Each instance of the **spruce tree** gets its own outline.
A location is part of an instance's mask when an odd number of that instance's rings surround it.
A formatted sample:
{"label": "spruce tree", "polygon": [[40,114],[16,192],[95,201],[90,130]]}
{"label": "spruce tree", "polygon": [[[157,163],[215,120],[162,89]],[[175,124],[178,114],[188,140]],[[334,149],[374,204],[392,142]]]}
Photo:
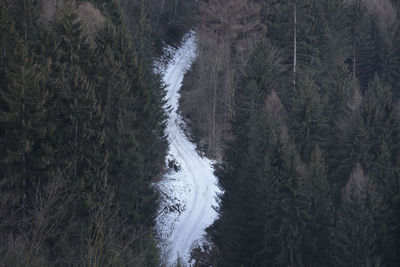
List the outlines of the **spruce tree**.
{"label": "spruce tree", "polygon": [[[375,75],[374,79],[370,82],[367,93],[363,100],[361,107],[361,113],[368,136],[367,143],[369,147],[368,152],[369,157],[367,161],[363,163],[367,171],[373,170],[372,169],[373,164],[377,161],[377,157],[381,141],[383,140],[387,143],[392,155],[397,155],[399,152],[399,124],[396,113],[397,112],[393,103],[390,87],[382,83],[378,75]],[[392,164],[394,164],[394,159],[392,159]]]}
{"label": "spruce tree", "polygon": [[359,163],[354,168],[347,184],[343,191],[342,209],[340,209],[339,216],[330,240],[333,246],[331,251],[333,264],[340,266],[378,266],[382,264],[383,260],[382,250],[380,250],[377,241],[379,237],[378,228],[375,227],[376,208],[378,204],[379,197],[374,190],[373,186],[369,177],[365,174],[363,169]]}
{"label": "spruce tree", "polygon": [[278,131],[275,134],[278,138],[271,140],[270,151],[270,156],[268,164],[267,181],[266,186],[267,190],[267,196],[265,208],[264,244],[266,253],[263,258],[263,265],[287,266],[296,265],[302,265],[303,261],[302,244],[304,237],[304,198],[298,193],[299,179],[299,174],[297,170],[298,164],[298,158],[293,146],[288,139],[284,137],[283,133]]}
{"label": "spruce tree", "polygon": [[3,151],[1,161],[6,166],[3,170],[3,185],[10,190],[21,190],[24,200],[27,201],[28,191],[33,190],[33,186],[39,183],[41,172],[46,168],[48,163],[44,157],[44,148],[41,144],[47,134],[45,115],[45,109],[48,98],[48,93],[45,87],[39,82],[42,78],[38,66],[34,64],[27,50],[22,41],[18,41],[17,46],[10,55],[5,70],[4,77],[6,88],[1,88],[2,110],[1,122],[3,131],[2,145]]}
{"label": "spruce tree", "polygon": [[326,152],[326,160],[328,169],[329,179],[332,183],[339,184],[340,187],[346,183],[352,169],[352,167],[348,168],[343,168],[349,161],[349,159],[352,148],[348,140],[349,129],[353,127],[352,122],[354,111],[352,108],[352,104],[355,96],[358,92],[356,81],[353,80],[347,66],[343,60],[339,60],[339,63],[334,68],[325,84],[326,98],[326,102],[324,110],[324,114],[327,119],[327,141],[323,147]]}
{"label": "spruce tree", "polygon": [[326,120],[323,114],[323,106],[316,86],[311,75],[306,73],[299,81],[297,90],[292,100],[290,112],[290,118],[291,134],[298,147],[301,158],[306,161],[310,160],[311,153],[315,146],[318,145],[323,148],[326,143],[323,132],[325,131],[326,126]]}
{"label": "spruce tree", "polygon": [[389,44],[387,55],[387,61],[385,65],[384,64],[385,70],[385,74],[384,76],[391,85],[393,93],[393,99],[395,102],[400,100],[400,85],[399,87],[400,80],[400,47],[397,45],[400,41],[400,30],[399,26],[394,33],[392,38],[392,42],[393,43]]}
{"label": "spruce tree", "polygon": [[362,41],[358,47],[356,67],[356,76],[360,84],[360,88],[361,88],[363,92],[366,92],[369,85],[370,80],[372,80],[375,74],[381,75],[383,71],[382,55],[383,51],[383,40],[384,38],[379,30],[379,19],[371,16],[366,19],[364,27],[363,34],[364,35]]}
{"label": "spruce tree", "polygon": [[[259,166],[266,166],[266,147],[268,127],[265,120],[265,101],[272,92],[277,99],[275,90],[279,89],[277,81],[282,71],[281,60],[277,49],[270,44],[260,45],[253,52],[246,67],[235,97],[235,117],[232,128],[236,137],[229,145],[226,151],[223,162],[217,168],[216,173],[225,192],[221,197],[221,207],[220,211],[225,217],[217,221],[209,231],[218,249],[218,264],[222,266],[229,266],[237,264],[256,265],[262,262],[264,237],[258,233],[263,230],[265,209],[266,183],[266,168]],[[281,110],[277,113],[282,113],[283,109],[280,104]]]}
{"label": "spruce tree", "polygon": [[311,157],[310,166],[307,173],[301,181],[300,192],[306,200],[307,205],[305,213],[305,239],[302,247],[304,255],[304,266],[325,266],[329,265],[330,260],[327,256],[331,245],[328,242],[331,230],[330,227],[332,224],[332,210],[331,195],[325,163],[324,157],[318,145],[313,151]]}
{"label": "spruce tree", "polygon": [[371,182],[376,197],[371,199],[372,205],[372,209],[375,221],[375,226],[377,234],[375,245],[378,251],[383,251],[382,260],[386,266],[394,266],[396,262],[399,262],[398,250],[394,249],[398,243],[397,235],[399,231],[397,212],[398,208],[398,201],[397,197],[399,193],[399,179],[397,171],[397,166],[393,164],[392,156],[389,147],[383,139],[380,145],[377,161],[374,165],[374,168],[371,172]]}
{"label": "spruce tree", "polygon": [[15,20],[15,24],[16,30],[20,35],[21,39],[25,41],[29,48],[36,48],[38,44],[38,39],[40,32],[39,22],[39,18],[41,7],[39,1],[35,0],[20,0],[11,2],[10,6],[11,13]]}

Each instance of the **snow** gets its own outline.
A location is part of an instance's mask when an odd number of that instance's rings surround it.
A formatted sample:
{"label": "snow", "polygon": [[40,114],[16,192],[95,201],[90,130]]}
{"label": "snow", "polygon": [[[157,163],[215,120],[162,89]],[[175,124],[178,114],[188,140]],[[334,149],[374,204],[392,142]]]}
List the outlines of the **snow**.
{"label": "snow", "polygon": [[211,225],[217,217],[217,213],[214,208],[217,204],[216,197],[220,192],[217,184],[217,180],[213,173],[212,161],[199,155],[195,149],[195,145],[189,141],[181,127],[184,123],[177,112],[178,107],[179,91],[181,87],[184,75],[190,66],[196,55],[195,35],[192,33],[181,47],[177,50],[173,59],[168,65],[164,73],[164,81],[167,86],[167,104],[166,109],[171,108],[167,124],[167,132],[170,145],[166,161],[167,167],[170,160],[174,160],[179,169],[178,171],[171,170],[157,185],[162,197],[162,203],[159,208],[159,215],[156,220],[156,229],[160,243],[161,252],[167,266],[173,266],[179,257],[185,266],[190,266],[190,250],[195,246],[204,243],[205,228]]}

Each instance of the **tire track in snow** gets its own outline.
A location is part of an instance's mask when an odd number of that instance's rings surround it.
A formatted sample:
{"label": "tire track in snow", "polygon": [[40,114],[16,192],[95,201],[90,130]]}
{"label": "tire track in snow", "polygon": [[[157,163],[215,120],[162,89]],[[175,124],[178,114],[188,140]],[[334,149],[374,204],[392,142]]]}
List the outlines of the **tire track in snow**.
{"label": "tire track in snow", "polygon": [[[195,56],[195,38],[193,33],[176,53],[173,59],[168,65],[164,75],[164,81],[167,86],[167,106],[171,107],[167,125],[167,132],[170,145],[167,161],[173,159],[181,168],[179,172],[167,174],[157,186],[165,197],[164,204],[170,207],[181,207],[181,212],[171,212],[169,208],[157,218],[156,228],[160,242],[160,246],[167,265],[171,267],[176,261],[179,254],[183,264],[189,265],[190,251],[193,245],[202,243],[205,232],[205,228],[212,224],[217,217],[217,214],[213,207],[217,206],[216,197],[220,191],[217,185],[217,180],[213,173],[212,162],[208,159],[199,155],[195,149],[195,145],[188,140],[180,126],[183,122],[177,113],[179,94],[184,75],[190,66]],[[166,207],[161,206],[160,211]]]}

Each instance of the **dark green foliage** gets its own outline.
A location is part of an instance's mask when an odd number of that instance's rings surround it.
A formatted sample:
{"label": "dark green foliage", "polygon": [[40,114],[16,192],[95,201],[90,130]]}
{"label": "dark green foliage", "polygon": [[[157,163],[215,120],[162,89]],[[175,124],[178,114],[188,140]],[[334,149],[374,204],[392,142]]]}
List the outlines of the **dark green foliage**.
{"label": "dark green foliage", "polygon": [[[123,0],[121,1],[114,1],[120,3],[123,8],[123,12],[124,18],[127,23],[129,32],[131,33],[136,49],[143,50],[138,53],[145,57],[149,57],[153,59],[155,55],[162,55],[165,44],[175,47],[180,44],[182,36],[192,29],[194,24],[197,11],[197,1],[191,0],[182,1],[168,0],[163,1],[153,0]],[[145,55],[140,53],[147,52],[149,46],[153,48],[153,54],[149,53]],[[104,11],[111,10],[107,6]],[[146,61],[150,58],[144,58]],[[107,3],[110,1],[103,1]]]}
{"label": "dark green foliage", "polygon": [[[151,185],[162,171],[167,145],[165,136],[164,89],[159,76],[153,73],[153,44],[132,42],[124,25],[118,1],[95,2],[106,19],[90,40],[84,33],[84,25],[77,12],[78,3],[71,1],[58,5],[54,18],[45,25],[41,23],[39,1],[22,1],[0,2],[0,197],[0,265],[19,266],[158,266],[160,262],[157,245],[152,233],[157,202],[157,197]],[[141,33],[141,40],[155,38],[149,28]],[[143,20],[143,27],[150,27],[149,22]]]}
{"label": "dark green foliage", "polygon": [[[393,102],[390,88],[386,85],[382,84],[379,77],[376,74],[372,81],[370,82],[368,90],[361,106],[361,115],[363,118],[365,127],[368,134],[367,138],[367,143],[369,148],[368,152],[369,158],[364,164],[365,168],[369,171],[373,169],[372,165],[377,161],[380,144],[384,141],[388,144],[390,144],[390,153],[393,155],[399,155],[399,123],[396,110]],[[395,159],[393,159],[392,164],[395,164]]]}
{"label": "dark green foliage", "polygon": [[381,36],[381,32],[379,32],[377,19],[371,18],[366,24],[366,28],[364,31],[365,36],[363,38],[362,43],[359,44],[357,53],[356,70],[356,76],[360,83],[360,86],[363,91],[366,91],[368,84],[370,80],[376,73],[381,74],[383,66],[382,59],[382,49],[383,36]]}
{"label": "dark green foliage", "polygon": [[392,100],[390,87],[382,83],[377,75],[369,84],[367,93],[361,107],[362,114],[367,132],[368,156],[364,164],[365,168],[369,173],[371,181],[379,197],[379,209],[376,209],[377,214],[374,222],[378,226],[377,237],[376,241],[379,249],[385,252],[382,261],[389,265],[393,262],[398,262],[398,251],[392,248],[398,241],[396,234],[399,230],[398,225],[397,201],[399,176],[398,175],[399,137],[399,122],[398,111],[395,107]]}
{"label": "dark green foliage", "polygon": [[[252,78],[257,77],[262,73],[253,71],[261,68],[273,70],[280,66],[272,64],[278,60],[275,55],[267,50],[260,47],[253,55],[251,62],[245,70],[248,74],[243,82],[243,89],[237,92],[236,97],[236,106],[237,114],[233,128],[236,135],[241,137],[236,139],[235,144],[227,152],[225,157],[230,160],[225,161],[226,164],[219,166],[217,171],[221,184],[226,190],[222,198],[228,205],[223,207],[220,211],[224,215],[223,220],[217,222],[211,230],[214,236],[214,242],[221,245],[220,250],[221,256],[219,262],[220,266],[228,266],[233,262],[242,261],[244,256],[254,250],[253,246],[246,246],[255,242],[250,242],[260,237],[256,232],[251,232],[247,231],[250,226],[258,223],[253,216],[260,216],[260,206],[257,198],[262,191],[262,184],[259,184],[253,171],[257,163],[262,163],[263,146],[257,146],[262,144],[262,140],[257,140],[257,145],[255,144],[256,140],[253,139],[260,130],[259,118],[263,108],[262,96],[274,88],[264,87],[265,83],[260,83]],[[238,200],[237,195],[245,196],[248,192],[252,192],[252,197],[244,203]],[[270,62],[262,62],[257,60],[261,54],[269,56]],[[234,247],[239,248],[236,253],[230,253]],[[239,159],[244,155],[243,161]],[[251,179],[251,183],[246,182]],[[247,219],[242,219],[243,215]],[[256,158],[256,162],[252,161]],[[229,164],[234,162],[237,164]]]}
{"label": "dark green foliage", "polygon": [[304,259],[303,261],[305,266],[324,266],[329,265],[330,259],[325,255],[329,255],[330,245],[326,240],[330,240],[329,239],[331,229],[330,226],[332,222],[332,207],[328,177],[323,154],[319,147],[317,145],[311,154],[310,165],[308,172],[304,177],[301,183],[301,191],[305,199],[307,204],[305,212],[305,239],[302,248],[304,255]]}
{"label": "dark green foliage", "polygon": [[[224,157],[216,172],[225,194],[221,196],[220,217],[208,231],[215,246],[209,256],[221,266],[399,266],[399,220],[399,161],[399,72],[398,25],[387,29],[379,18],[388,14],[374,10],[371,3],[360,0],[350,1],[331,0],[323,1],[287,1],[258,1],[262,6],[261,20],[268,26],[268,39],[278,47],[283,60],[273,63],[269,59],[276,50],[267,45],[262,45],[255,51],[268,51],[255,58],[250,53],[246,60],[247,64],[235,90],[235,118],[232,124],[234,139],[225,150]],[[297,54],[296,86],[293,88],[294,4],[297,8]],[[287,66],[281,72],[269,72],[283,63]]]}
{"label": "dark green foliage", "polygon": [[316,145],[323,147],[327,141],[322,133],[325,131],[327,122],[323,115],[323,110],[322,101],[318,91],[319,91],[310,74],[304,74],[304,78],[300,80],[293,98],[290,111],[291,123],[290,121],[292,135],[298,147],[300,155],[305,161],[309,161],[312,151]]}
{"label": "dark green foliage", "polygon": [[39,1],[35,0],[21,0],[19,1],[12,1],[10,5],[10,12],[13,17],[15,21],[15,28],[23,40],[32,47],[34,47],[38,40],[37,40],[39,33],[39,20],[38,22],[39,16],[40,6]]}
{"label": "dark green foliage", "polygon": [[386,53],[386,59],[384,62],[384,76],[385,80],[391,84],[393,92],[393,97],[396,102],[400,99],[400,85],[399,87],[400,79],[400,48],[398,44],[400,41],[400,28],[399,26],[395,32],[394,32],[392,41],[388,45]]}
{"label": "dark green foliage", "polygon": [[[213,240],[219,249],[218,262],[219,266],[231,266],[232,264],[248,266],[256,266],[262,264],[286,264],[286,255],[294,252],[294,248],[299,246],[301,237],[300,233],[301,221],[298,215],[299,207],[303,200],[297,199],[296,190],[298,184],[296,171],[298,160],[293,146],[288,138],[287,130],[283,121],[285,112],[274,90],[280,90],[276,83],[282,70],[281,63],[275,48],[269,45],[257,48],[249,61],[235,100],[236,114],[233,128],[236,138],[225,154],[225,159],[216,172],[225,191],[222,200],[223,205],[220,211],[222,216],[209,231],[213,234]],[[294,227],[300,231],[296,235],[287,230]],[[288,242],[288,250],[280,245],[279,241]],[[266,71],[273,75],[259,76]],[[265,60],[260,62],[260,54]]]}
{"label": "dark green foliage", "polygon": [[[40,178],[50,163],[52,150],[47,141],[47,137],[52,134],[52,127],[51,123],[46,121],[46,106],[49,101],[49,93],[47,89],[43,87],[42,81],[46,78],[46,71],[45,66],[42,68],[33,62],[32,57],[29,56],[27,49],[22,40],[15,34],[13,24],[9,23],[9,28],[4,31],[4,37],[8,42],[2,44],[3,57],[1,69],[2,84],[0,93],[1,99],[0,121],[1,123],[1,145],[2,185],[2,190],[10,190],[15,192],[22,191],[21,196],[24,202],[23,206],[30,202],[27,198],[28,188],[42,179],[46,179],[47,177]],[[3,13],[5,18],[7,19],[7,15]],[[13,45],[12,49],[9,45]]]}
{"label": "dark green foliage", "polygon": [[[339,59],[337,65],[334,65],[325,83],[326,104],[324,110],[325,116],[327,119],[327,126],[325,132],[327,142],[322,146],[325,150],[327,155],[327,164],[330,181],[342,186],[346,183],[355,162],[349,163],[350,152],[354,150],[354,144],[352,140],[349,140],[350,129],[356,125],[352,119],[358,104],[356,103],[359,92],[356,81],[352,78],[347,65]],[[361,134],[360,129],[356,129],[357,134]]]}
{"label": "dark green foliage", "polygon": [[376,255],[376,251],[374,251],[375,242],[374,241],[377,237],[377,233],[374,227],[373,213],[365,206],[364,202],[365,201],[352,193],[349,197],[351,198],[343,202],[343,207],[340,213],[337,225],[336,226],[332,233],[331,241],[334,251],[333,249],[332,264],[335,266],[381,266],[382,262],[382,255]]}
{"label": "dark green foliage", "polygon": [[298,163],[293,144],[287,143],[291,141],[283,139],[285,133],[278,131],[275,135],[280,136],[276,140],[276,144],[271,146],[272,150],[269,156],[270,162],[266,173],[269,177],[268,182],[265,187],[267,191],[267,199],[265,207],[265,223],[263,232],[265,236],[264,244],[266,250],[261,262],[268,265],[284,266],[301,264],[303,260],[303,256],[300,250],[304,237],[304,222],[303,218],[304,200],[302,196],[298,194],[299,179],[299,175],[297,171]]}

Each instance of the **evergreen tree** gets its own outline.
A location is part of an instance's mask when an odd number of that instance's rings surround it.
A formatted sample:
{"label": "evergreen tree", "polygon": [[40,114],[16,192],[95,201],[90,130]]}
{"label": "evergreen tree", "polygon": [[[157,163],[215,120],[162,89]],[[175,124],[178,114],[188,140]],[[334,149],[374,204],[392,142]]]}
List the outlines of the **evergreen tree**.
{"label": "evergreen tree", "polygon": [[35,0],[21,0],[17,1],[12,1],[10,5],[11,5],[11,13],[15,20],[15,27],[21,38],[25,41],[29,48],[36,48],[40,29],[39,24],[40,7],[39,1]]}
{"label": "evergreen tree", "polygon": [[328,266],[331,260],[327,257],[330,247],[328,240],[331,232],[330,225],[332,225],[332,211],[330,191],[326,167],[325,166],[324,157],[318,146],[313,150],[311,157],[310,166],[308,171],[301,184],[301,192],[306,200],[307,204],[304,221],[306,222],[305,231],[305,239],[302,247],[304,255],[304,266]]}
{"label": "evergreen tree", "polygon": [[323,106],[316,86],[312,78],[309,74],[305,74],[305,76],[299,81],[297,89],[291,104],[290,115],[290,119],[291,133],[295,142],[298,146],[299,152],[303,160],[308,161],[310,158],[313,148],[317,145],[324,147],[326,143],[323,133],[326,126],[326,120],[323,115]]}
{"label": "evergreen tree", "polygon": [[333,264],[337,266],[360,266],[377,265],[381,264],[381,259],[373,257],[370,249],[373,245],[375,241],[376,233],[374,229],[373,215],[369,211],[365,209],[363,205],[354,201],[344,203],[345,206],[344,211],[340,212],[339,222],[335,230],[332,234],[334,247],[333,254]]}
{"label": "evergreen tree", "polygon": [[327,119],[327,142],[323,147],[326,152],[326,156],[329,178],[330,182],[338,184],[340,188],[346,183],[351,171],[353,167],[345,168],[344,167],[349,161],[349,159],[352,148],[348,140],[349,129],[353,126],[352,121],[354,115],[354,111],[352,108],[352,104],[355,96],[358,92],[357,84],[352,78],[344,61],[339,61],[338,65],[334,67],[334,68],[325,84],[327,98],[325,107],[324,114]]}
{"label": "evergreen tree", "polygon": [[[364,0],[344,1],[337,0],[317,1],[262,1],[262,19],[268,26],[267,36],[284,54],[283,62],[289,65],[297,61],[295,91],[291,84],[292,78],[291,67],[282,75],[290,78],[271,81],[267,78],[275,75],[263,66],[270,66],[257,61],[268,61],[268,56],[261,54],[256,60],[249,53],[246,66],[235,92],[235,119],[233,123],[234,140],[226,148],[224,157],[216,172],[226,193],[221,198],[220,217],[210,230],[218,265],[226,266],[398,266],[397,245],[399,241],[398,217],[399,119],[397,108],[397,48],[394,44],[398,32],[394,31],[390,37],[379,21],[380,11],[372,12]],[[275,89],[275,100],[281,95],[289,114],[287,120],[271,101]],[[262,230],[263,236],[257,236]]]}
{"label": "evergreen tree", "polygon": [[[218,167],[216,172],[225,191],[221,198],[221,207],[220,212],[224,215],[223,220],[217,221],[213,227],[209,230],[218,249],[218,264],[222,266],[229,266],[233,264],[256,265],[262,261],[263,237],[259,233],[263,230],[265,209],[264,204],[266,191],[265,169],[260,167],[265,165],[267,134],[268,129],[263,118],[265,104],[264,99],[278,88],[276,82],[282,70],[280,57],[276,48],[268,44],[258,46],[254,51],[246,67],[244,75],[235,97],[236,114],[233,127],[236,138],[228,147],[222,164]],[[280,103],[281,113],[283,108]]]}
{"label": "evergreen tree", "polygon": [[392,155],[385,141],[382,141],[379,150],[379,154],[373,170],[371,173],[371,183],[377,196],[373,201],[373,213],[375,222],[375,226],[377,234],[375,244],[377,250],[382,252],[382,261],[385,265],[392,266],[397,262],[399,262],[398,250],[394,249],[398,241],[396,235],[399,231],[397,212],[397,208],[398,202],[397,197],[399,193],[398,180],[398,175],[396,172],[396,165],[393,165]]}
{"label": "evergreen tree", "polygon": [[[376,162],[380,144],[383,139],[387,143],[392,155],[397,155],[399,152],[399,123],[396,117],[396,110],[392,102],[392,96],[390,88],[386,85],[382,84],[379,77],[375,74],[374,80],[370,82],[368,90],[364,99],[363,100],[361,108],[361,113],[368,136],[367,143],[369,148],[368,151],[368,158],[367,162],[363,162],[363,166],[369,171],[372,170],[372,165]],[[394,164],[394,159],[392,159],[392,164]]]}
{"label": "evergreen tree", "polygon": [[267,186],[268,190],[268,195],[265,207],[266,213],[264,230],[265,240],[265,250],[267,253],[264,257],[264,264],[268,265],[283,266],[298,266],[303,264],[303,255],[301,249],[304,236],[304,222],[302,218],[304,215],[304,199],[298,193],[298,183],[299,175],[297,171],[297,161],[293,145],[283,140],[278,139],[276,143],[271,146],[272,151],[270,159],[270,168]]}
{"label": "evergreen tree", "polygon": [[369,85],[370,80],[377,74],[381,75],[382,71],[382,55],[383,51],[382,44],[384,38],[379,30],[379,26],[378,18],[372,17],[367,17],[365,24],[365,28],[363,31],[364,36],[361,42],[358,47],[356,67],[356,76],[360,84],[362,91],[365,92]]}
{"label": "evergreen tree", "polygon": [[378,236],[377,228],[375,228],[374,211],[374,205],[376,205],[377,196],[374,192],[369,179],[365,174],[360,164],[357,164],[353,171],[351,176],[343,192],[342,208],[339,214],[339,218],[331,237],[331,241],[333,245],[332,253],[333,260],[333,264],[340,266],[379,266],[382,262],[383,258],[380,250],[377,250],[377,245],[376,241]]}
{"label": "evergreen tree", "polygon": [[387,59],[384,65],[385,69],[385,73],[383,77],[391,84],[393,93],[393,99],[396,103],[400,98],[400,88],[399,84],[400,80],[400,49],[398,45],[397,45],[400,41],[400,27],[398,27],[393,36],[392,41],[388,48],[387,55]]}
{"label": "evergreen tree", "polygon": [[[20,265],[50,266],[55,265],[122,265],[155,266],[160,263],[152,234],[157,198],[151,184],[162,171],[167,146],[165,134],[164,92],[160,77],[153,73],[153,44],[149,42],[133,45],[124,23],[118,1],[102,1],[90,6],[97,15],[96,5],[106,18],[94,41],[86,38],[83,33],[81,7],[82,1],[60,3],[54,6],[55,15],[43,25],[39,23],[42,12],[54,12],[43,8],[50,8],[44,1],[0,1],[0,121],[1,215],[8,219],[0,221],[1,234],[0,239],[0,264],[9,266]],[[148,38],[155,38],[150,28],[145,28],[143,34]],[[18,252],[9,244],[18,244],[20,248]],[[146,19],[140,27],[148,27],[149,23]]]}
{"label": "evergreen tree", "polygon": [[28,190],[33,190],[32,186],[39,182],[41,172],[46,168],[48,163],[44,157],[44,147],[40,144],[45,138],[48,133],[45,120],[45,106],[48,99],[48,93],[45,87],[41,86],[40,81],[43,77],[40,75],[38,66],[34,64],[29,56],[26,48],[21,41],[17,41],[17,46],[9,55],[5,69],[4,76],[5,86],[0,92],[2,101],[1,120],[3,134],[1,147],[3,151],[1,161],[5,167],[3,170],[3,185],[10,190],[21,190],[24,201],[27,201]]}

